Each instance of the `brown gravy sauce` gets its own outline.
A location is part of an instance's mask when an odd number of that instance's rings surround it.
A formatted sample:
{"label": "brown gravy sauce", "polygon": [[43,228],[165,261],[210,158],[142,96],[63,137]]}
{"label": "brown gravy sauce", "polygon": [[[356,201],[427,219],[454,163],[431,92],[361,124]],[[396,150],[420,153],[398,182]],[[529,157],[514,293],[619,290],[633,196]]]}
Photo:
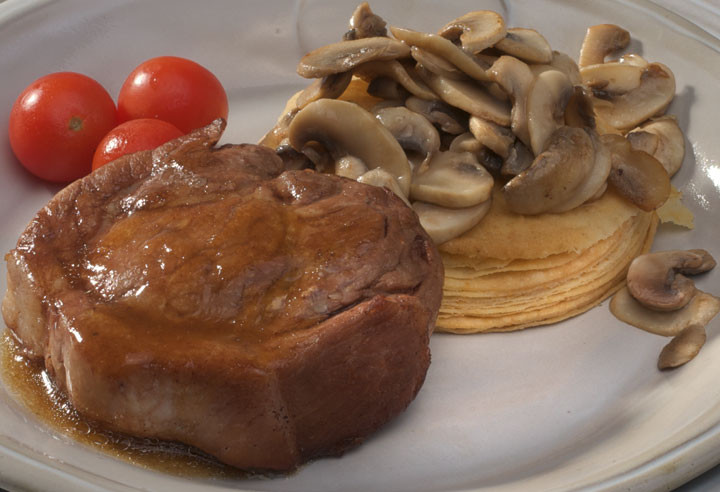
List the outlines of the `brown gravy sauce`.
{"label": "brown gravy sauce", "polygon": [[248,478],[249,474],[219,462],[212,457],[192,447],[179,443],[163,441],[156,439],[142,439],[104,429],[98,425],[83,418],[76,412],[63,393],[58,390],[48,376],[42,364],[31,361],[23,355],[22,350],[5,329],[0,337],[0,374],[10,393],[24,405],[26,409],[51,428],[97,450],[130,463],[149,469],[183,477],[235,479]]}

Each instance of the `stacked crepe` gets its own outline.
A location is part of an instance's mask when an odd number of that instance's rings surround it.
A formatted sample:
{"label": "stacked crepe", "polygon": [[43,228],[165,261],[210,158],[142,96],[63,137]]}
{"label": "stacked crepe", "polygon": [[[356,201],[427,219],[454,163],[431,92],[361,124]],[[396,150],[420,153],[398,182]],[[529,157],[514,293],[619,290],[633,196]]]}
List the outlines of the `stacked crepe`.
{"label": "stacked crepe", "polygon": [[445,267],[444,296],[437,324],[438,331],[465,333],[515,330],[552,323],[583,313],[609,296],[622,286],[629,264],[633,258],[650,249],[657,225],[657,215],[652,212],[644,212],[609,190],[600,199],[564,213],[527,216],[512,213],[507,208],[500,188],[495,188],[491,211],[477,226],[463,235],[439,246]]}

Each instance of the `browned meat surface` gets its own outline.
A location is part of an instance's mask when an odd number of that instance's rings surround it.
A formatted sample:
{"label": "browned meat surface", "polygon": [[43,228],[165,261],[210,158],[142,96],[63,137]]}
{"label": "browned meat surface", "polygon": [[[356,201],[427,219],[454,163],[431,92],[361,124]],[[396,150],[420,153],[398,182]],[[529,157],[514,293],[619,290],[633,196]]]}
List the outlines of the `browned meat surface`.
{"label": "browned meat surface", "polygon": [[402,411],[418,393],[429,364],[429,340],[441,298],[442,270],[437,251],[419,225],[414,213],[389,191],[310,171],[283,171],[280,159],[268,149],[252,145],[214,147],[224,126],[219,122],[154,150],[126,157],[63,189],[35,216],[8,257],[8,291],[3,302],[4,320],[32,357],[42,357],[50,374],[81,413],[105,425],[131,434],[186,442],[238,467],[287,470],[312,457],[341,453]]}

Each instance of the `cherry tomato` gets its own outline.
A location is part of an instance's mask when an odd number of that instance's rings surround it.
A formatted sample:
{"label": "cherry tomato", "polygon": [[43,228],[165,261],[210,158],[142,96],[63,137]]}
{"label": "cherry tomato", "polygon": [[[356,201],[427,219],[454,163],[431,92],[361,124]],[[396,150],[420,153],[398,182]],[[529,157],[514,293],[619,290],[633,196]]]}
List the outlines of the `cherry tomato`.
{"label": "cherry tomato", "polygon": [[121,121],[142,118],[157,118],[171,123],[186,133],[208,124],[218,117],[228,118],[228,101],[224,88],[216,77],[209,71],[193,61],[178,57],[164,56],[148,60],[139,65],[125,80],[118,97],[118,110]]}
{"label": "cherry tomato", "polygon": [[147,118],[128,121],[119,125],[110,131],[100,142],[95,152],[92,163],[92,170],[95,170],[107,163],[112,161],[124,155],[144,150],[151,150],[171,140],[182,136],[183,132],[173,125],[161,120]]}
{"label": "cherry tomato", "polygon": [[20,162],[33,174],[43,179],[54,182],[68,182],[89,174],[94,151],[102,137],[117,124],[117,111],[112,98],[98,82],[82,74],[70,72],[48,74],[31,83],[19,96],[11,109],[9,123],[9,138],[12,150]]}

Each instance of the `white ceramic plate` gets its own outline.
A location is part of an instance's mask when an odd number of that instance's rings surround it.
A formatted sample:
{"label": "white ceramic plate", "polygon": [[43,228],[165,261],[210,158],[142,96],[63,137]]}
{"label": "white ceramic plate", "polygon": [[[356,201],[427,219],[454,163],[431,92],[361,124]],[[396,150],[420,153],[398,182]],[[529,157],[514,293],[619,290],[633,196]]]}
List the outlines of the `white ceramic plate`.
{"label": "white ceramic plate", "polygon": [[[655,369],[657,355],[667,340],[623,325],[610,316],[606,303],[578,318],[552,326],[515,333],[474,336],[432,336],[433,361],[426,384],[409,410],[356,450],[339,459],[321,459],[285,478],[234,482],[183,479],[143,470],[99,453],[51,432],[25,411],[0,386],[0,484],[51,490],[85,490],[90,488],[195,491],[201,485],[214,490],[274,490],[419,491],[445,489],[544,490],[637,488],[641,490],[676,486],[720,462],[720,359],[719,318],[710,325],[708,342],[696,360],[678,371],[661,373]],[[100,1],[28,2],[8,0],[0,5],[0,250],[9,251],[25,224],[57,189],[31,178],[14,160],[7,141],[7,116],[14,98],[32,80],[52,71],[71,70],[92,75],[116,95],[127,73],[144,59],[165,54],[189,57],[210,68],[230,92],[231,112],[225,142],[256,141],[274,122],[288,96],[307,83],[294,74],[295,65],[305,51],[340,38],[356,0],[253,1],[213,0]],[[503,13],[509,24],[537,28],[555,48],[576,56],[587,26],[605,22],[621,24],[634,34],[633,49],[672,68],[677,78],[677,96],[670,109],[687,131],[688,149],[683,168],[673,180],[697,218],[695,231],[662,226],[654,248],[705,248],[720,259],[716,210],[720,209],[720,142],[717,137],[720,60],[718,42],[683,20],[644,2],[532,0],[515,1],[469,0],[450,2],[397,0],[372,6],[392,24],[433,31],[448,20],[473,9],[490,8]],[[697,280],[701,289],[720,294],[720,271]]]}

